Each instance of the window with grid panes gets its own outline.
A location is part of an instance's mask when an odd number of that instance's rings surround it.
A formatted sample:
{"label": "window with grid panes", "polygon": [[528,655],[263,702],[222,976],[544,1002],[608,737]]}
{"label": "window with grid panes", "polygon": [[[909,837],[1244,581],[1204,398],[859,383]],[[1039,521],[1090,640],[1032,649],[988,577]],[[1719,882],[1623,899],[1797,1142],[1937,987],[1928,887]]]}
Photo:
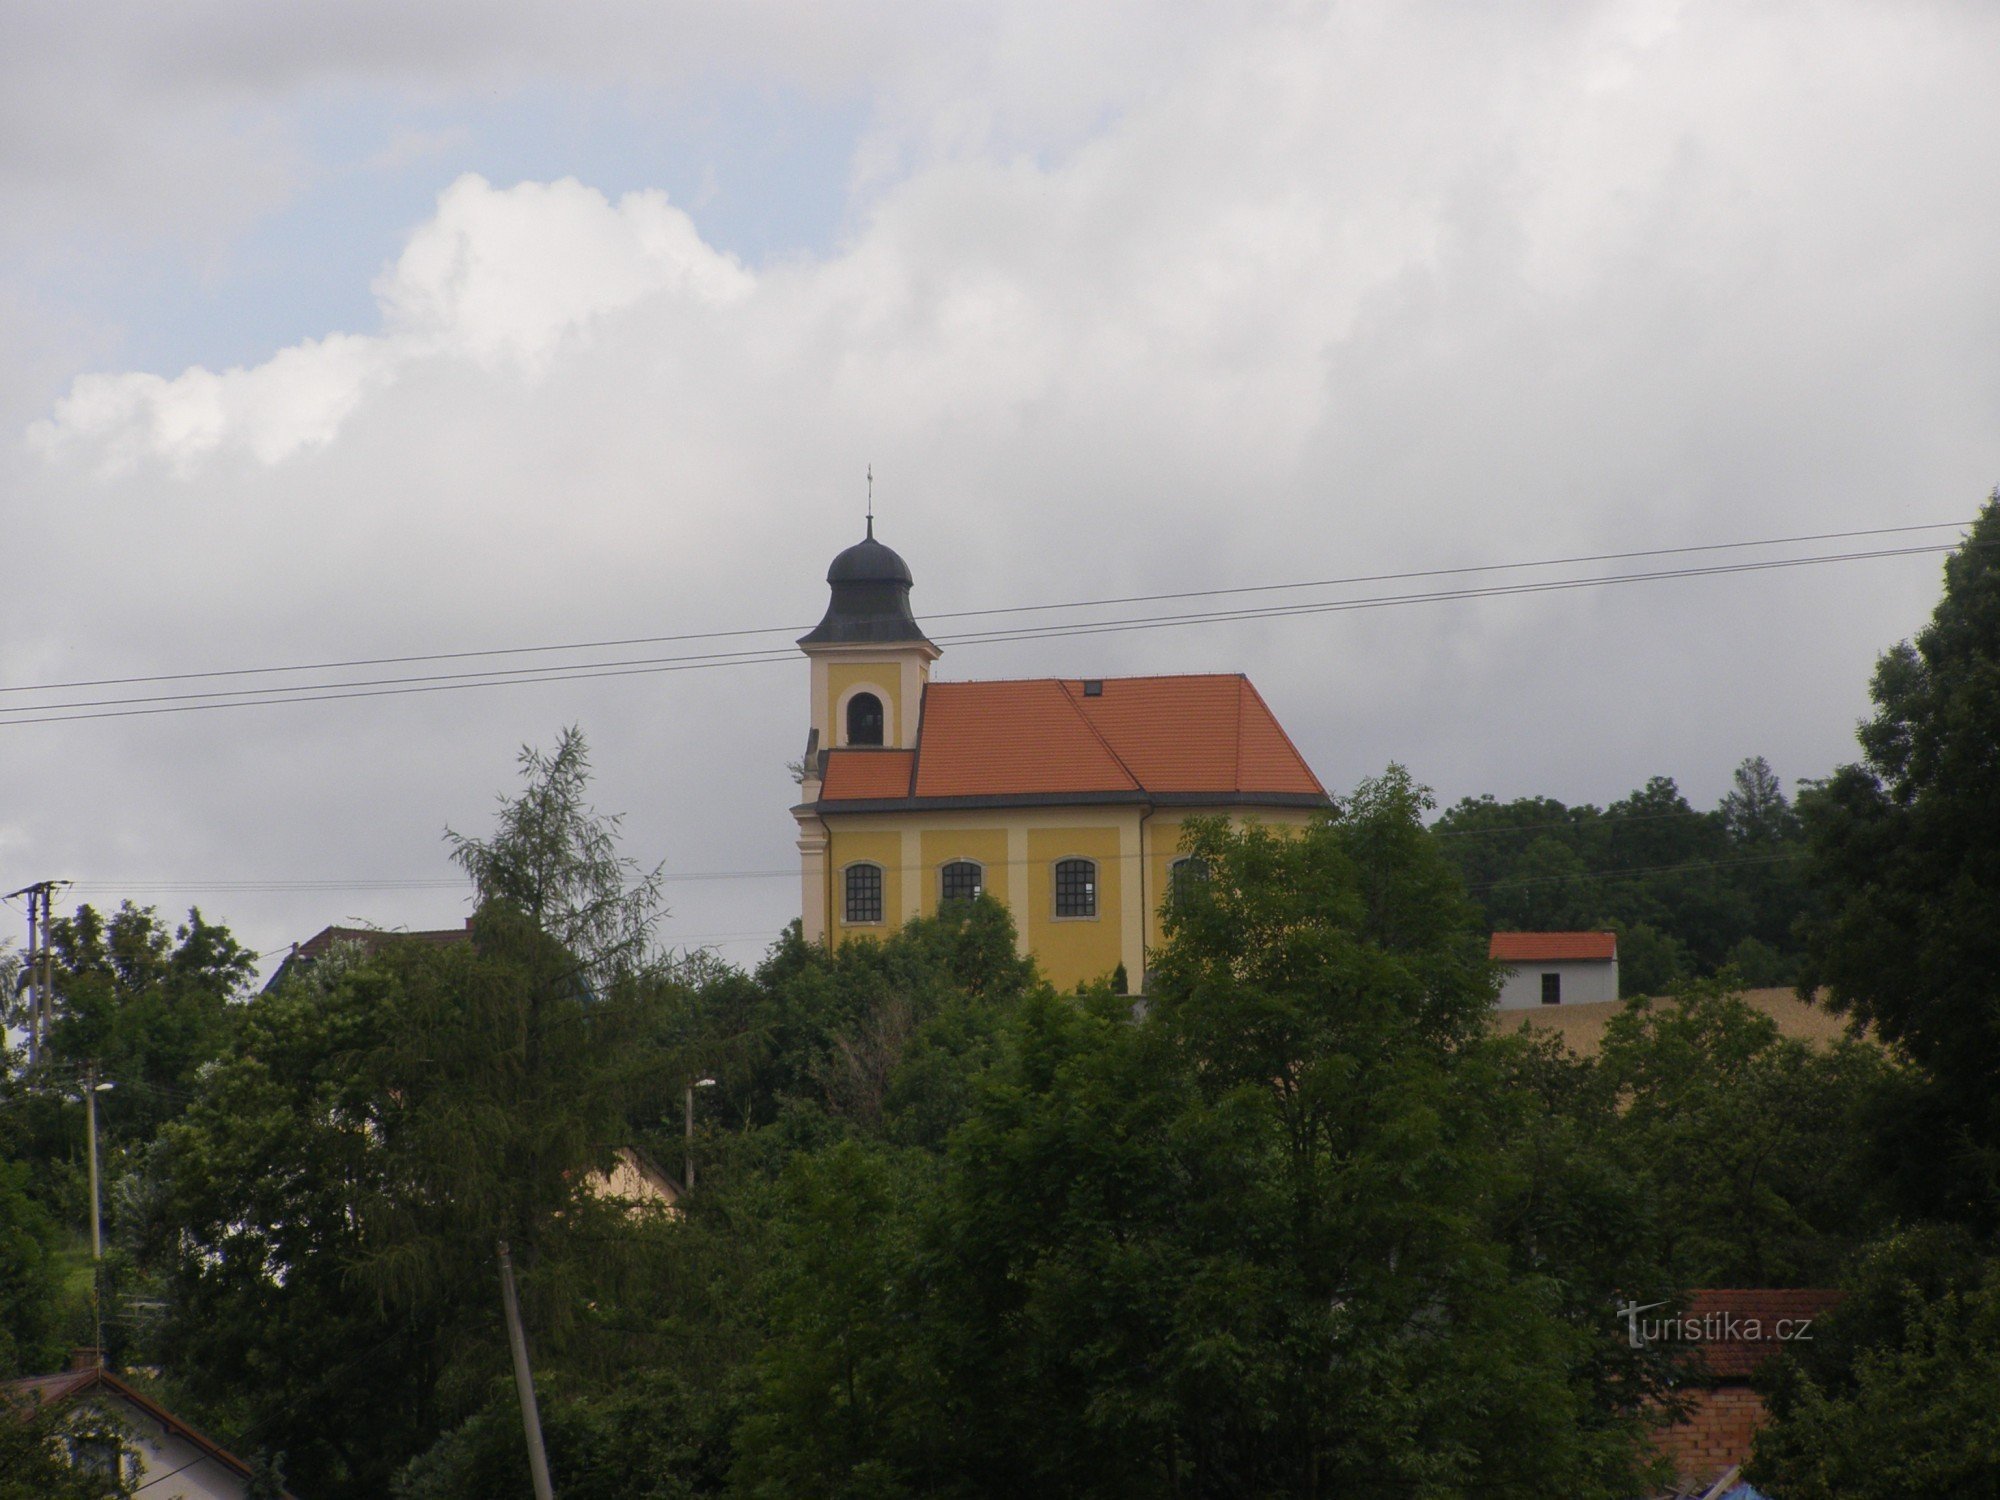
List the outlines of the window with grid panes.
{"label": "window with grid panes", "polygon": [[1083,859],[1065,859],[1055,865],[1055,915],[1059,917],[1093,917],[1097,914],[1096,891],[1096,866],[1094,861]]}
{"label": "window with grid panes", "polygon": [[941,871],[941,898],[946,901],[976,899],[983,889],[983,867],[975,861],[957,860],[945,864]]}
{"label": "window with grid panes", "polygon": [[1208,880],[1209,872],[1206,861],[1197,856],[1186,856],[1174,860],[1170,867],[1169,893],[1174,900],[1184,899],[1193,885]]}
{"label": "window with grid panes", "polygon": [[847,867],[845,873],[845,921],[850,924],[878,923],[883,920],[883,873],[881,867],[873,864],[855,864]]}

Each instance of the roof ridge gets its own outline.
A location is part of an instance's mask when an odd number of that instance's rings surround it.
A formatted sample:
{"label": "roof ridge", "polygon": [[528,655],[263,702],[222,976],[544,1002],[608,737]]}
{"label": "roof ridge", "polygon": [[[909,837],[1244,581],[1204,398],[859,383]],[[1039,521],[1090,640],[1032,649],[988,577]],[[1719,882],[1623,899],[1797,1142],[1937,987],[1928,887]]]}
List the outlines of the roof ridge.
{"label": "roof ridge", "polygon": [[1244,733],[1244,698],[1243,689],[1247,681],[1246,675],[1240,672],[1235,674],[1237,691],[1236,696],[1234,732],[1232,745],[1233,755],[1232,787],[1239,793],[1242,789],[1242,753]]}
{"label": "roof ridge", "polygon": [[917,709],[918,723],[912,739],[910,771],[905,793],[912,798],[916,797],[922,752],[925,721],[925,701],[931,685],[927,677],[920,687]]}
{"label": "roof ridge", "polygon": [[1245,676],[1240,672],[1155,673],[1130,674],[1124,676],[1098,675],[1009,677],[962,679],[938,678],[927,685],[944,687],[977,686],[1007,683],[1073,682],[1092,681],[1114,682],[1210,680]]}
{"label": "roof ridge", "polygon": [[[1145,792],[1149,790],[1085,712],[1070,685],[1072,681],[1082,681],[1086,679],[1051,678],[1060,689],[1065,701],[1079,720],[1125,776],[1133,789]],[[1105,679],[1088,679],[1101,681]]]}

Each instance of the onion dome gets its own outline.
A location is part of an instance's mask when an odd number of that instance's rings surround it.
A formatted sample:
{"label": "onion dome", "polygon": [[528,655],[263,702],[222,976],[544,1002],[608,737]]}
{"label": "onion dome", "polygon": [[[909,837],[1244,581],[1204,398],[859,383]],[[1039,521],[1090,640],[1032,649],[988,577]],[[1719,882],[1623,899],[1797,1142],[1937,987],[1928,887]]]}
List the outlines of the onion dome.
{"label": "onion dome", "polygon": [[929,645],[911,611],[909,597],[914,578],[900,554],[873,538],[871,517],[866,538],[837,554],[826,575],[832,593],[825,615],[813,631],[801,638],[798,645],[921,643]]}

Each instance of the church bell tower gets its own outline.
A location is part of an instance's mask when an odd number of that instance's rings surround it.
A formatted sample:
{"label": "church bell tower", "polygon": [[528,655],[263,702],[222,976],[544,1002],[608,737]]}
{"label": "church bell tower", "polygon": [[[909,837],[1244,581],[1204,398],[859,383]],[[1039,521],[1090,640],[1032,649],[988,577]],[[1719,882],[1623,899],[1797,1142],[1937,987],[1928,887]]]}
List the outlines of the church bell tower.
{"label": "church bell tower", "polygon": [[827,829],[817,811],[826,752],[836,749],[911,751],[916,746],[925,685],[940,649],[926,638],[910,608],[911,572],[900,555],[874,538],[872,515],[864,539],[837,554],[826,573],[831,597],[821,622],[797,643],[810,661],[809,731],[800,779],[801,801],[793,810],[799,824],[805,937],[816,941],[825,935]]}

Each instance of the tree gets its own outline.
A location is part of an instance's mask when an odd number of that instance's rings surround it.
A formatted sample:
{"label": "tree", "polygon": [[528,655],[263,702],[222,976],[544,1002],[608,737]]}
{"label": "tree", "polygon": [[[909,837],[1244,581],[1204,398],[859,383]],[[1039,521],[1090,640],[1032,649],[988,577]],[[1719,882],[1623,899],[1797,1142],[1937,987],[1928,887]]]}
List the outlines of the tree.
{"label": "tree", "polygon": [[1896,1500],[1913,1494],[1992,1495],[2000,1486],[2000,1330],[2000,1263],[1984,1257],[1963,1238],[1931,1229],[1903,1233],[1880,1243],[1853,1269],[1845,1302],[1814,1324],[1812,1343],[1798,1345],[1770,1378],[1771,1423],[1758,1434],[1749,1473],[1759,1486],[1797,1500]]}
{"label": "tree", "polygon": [[191,1090],[196,1071],[227,1049],[255,972],[256,955],[240,945],[226,927],[206,921],[199,908],[190,908],[186,921],[170,931],[154,909],[123,903],[108,919],[87,904],[53,922],[49,942],[55,954],[55,1008],[46,1055],[51,1064],[77,1074],[87,1067],[118,1084],[117,1110],[106,1112],[107,1140],[148,1140]]}
{"label": "tree", "polygon": [[748,1494],[1439,1495],[1536,1485],[1574,1495],[1624,1495],[1636,1486],[1640,1398],[1600,1402],[1599,1355],[1616,1337],[1598,1305],[1574,1319],[1555,1277],[1525,1267],[1498,1221],[1515,1210],[1497,1102],[1503,1052],[1485,1032],[1493,991],[1483,929],[1420,821],[1424,794],[1396,770],[1357,793],[1337,818],[1295,833],[1195,823],[1189,847],[1211,873],[1174,900],[1141,1017],[1106,985],[1074,997],[1031,991],[1001,1019],[999,1043],[938,1163],[904,1149],[848,1141],[792,1159],[769,1339],[755,1363],[752,1412],[740,1432],[739,1481]]}
{"label": "tree", "polygon": [[1633,1003],[1610,1021],[1595,1069],[1595,1088],[1606,1105],[1598,1133],[1625,1170],[1645,1184],[1668,1291],[1695,1286],[1826,1285],[1848,1253],[1889,1222],[1871,1149],[1876,1121],[1900,1096],[1901,1074],[1876,1046],[1847,1040],[1824,1052],[1780,1036],[1776,1023],[1716,981],[1705,981],[1668,1004]]}
{"label": "tree", "polygon": [[621,1269],[621,1256],[642,1231],[590,1190],[591,1175],[636,1134],[634,1113],[678,1084],[680,1060],[659,1050],[660,1014],[673,992],[652,961],[653,884],[615,855],[615,824],[587,807],[587,747],[570,730],[550,755],[523,752],[524,792],[505,804],[493,839],[453,838],[456,855],[481,893],[466,945],[386,944],[374,955],[343,949],[247,1008],[240,1046],[201,1073],[192,1107],[166,1128],[147,1172],[151,1259],[169,1278],[172,1308],[161,1342],[171,1376],[221,1432],[288,1455],[291,1473],[313,1472],[318,1492],[337,1497],[385,1494],[402,1465],[480,1409],[507,1362],[496,1250],[504,1239],[520,1269],[526,1320],[546,1346],[559,1349]]}
{"label": "tree", "polygon": [[41,1406],[31,1398],[19,1402],[0,1392],[0,1500],[125,1500],[134,1493],[117,1465],[109,1465],[110,1472],[95,1472],[72,1461],[78,1447],[116,1451],[126,1436],[119,1427],[89,1405]]}
{"label": "tree", "polygon": [[0,1377],[48,1372],[62,1355],[58,1324],[61,1277],[55,1251],[58,1231],[48,1212],[29,1194],[29,1164],[0,1157]]}
{"label": "tree", "polygon": [[1989,1226],[2000,1219],[2000,884],[2000,491],[1996,491],[1944,568],[1944,594],[1924,631],[1880,658],[1871,690],[1876,712],[1859,732],[1863,758],[1802,794],[1800,809],[1810,842],[1809,880],[1823,908],[1811,924],[1801,992],[1822,991],[1829,1003],[1909,1052],[1933,1084],[1923,1108],[1929,1136],[1905,1175],[1920,1208]]}

